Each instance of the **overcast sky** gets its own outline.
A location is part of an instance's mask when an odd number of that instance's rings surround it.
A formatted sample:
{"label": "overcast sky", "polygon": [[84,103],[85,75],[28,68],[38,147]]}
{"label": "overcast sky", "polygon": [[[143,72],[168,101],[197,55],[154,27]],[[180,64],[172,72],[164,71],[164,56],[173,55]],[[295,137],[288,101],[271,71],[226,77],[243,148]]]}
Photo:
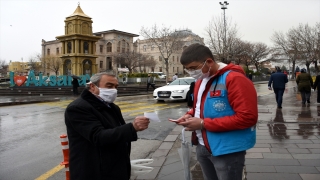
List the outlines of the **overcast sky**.
{"label": "overcast sky", "polygon": [[[183,29],[187,28],[202,37],[206,39],[206,35],[204,30],[208,25],[210,20],[214,17],[223,15],[219,1],[213,0],[132,0],[128,1],[122,0],[84,0],[80,1],[70,0],[25,0],[21,1],[15,0],[0,0],[0,59],[3,60],[21,61],[22,57],[25,62],[31,57],[41,52],[41,40],[54,40],[56,36],[64,35],[64,22],[65,18],[74,12],[79,2],[81,7],[85,14],[91,17],[93,21],[93,32],[97,32],[114,29],[131,33],[139,34],[141,27],[150,27],[155,24],[168,26],[174,29]],[[287,32],[291,27],[297,27],[300,23],[307,24],[314,26],[316,22],[320,22],[320,0],[228,0],[229,5],[226,11],[226,17],[232,18],[232,22],[237,24],[241,38],[251,42],[264,42],[269,46],[273,46],[270,38],[275,31]]]}

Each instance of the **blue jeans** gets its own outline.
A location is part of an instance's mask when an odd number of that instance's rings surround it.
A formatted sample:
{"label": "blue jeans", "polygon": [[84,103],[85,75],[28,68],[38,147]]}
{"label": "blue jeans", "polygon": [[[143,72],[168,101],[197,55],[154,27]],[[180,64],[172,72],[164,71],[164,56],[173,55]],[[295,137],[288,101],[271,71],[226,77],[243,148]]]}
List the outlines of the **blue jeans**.
{"label": "blue jeans", "polygon": [[224,155],[218,156],[212,156],[212,155],[206,148],[206,147],[199,144],[196,148],[197,159],[202,169],[203,175],[205,180],[242,180],[242,175],[245,159],[245,157],[246,151],[243,151]]}
{"label": "blue jeans", "polygon": [[276,99],[277,105],[278,107],[282,107],[282,103],[284,91],[286,89],[282,88],[274,88],[274,91]]}

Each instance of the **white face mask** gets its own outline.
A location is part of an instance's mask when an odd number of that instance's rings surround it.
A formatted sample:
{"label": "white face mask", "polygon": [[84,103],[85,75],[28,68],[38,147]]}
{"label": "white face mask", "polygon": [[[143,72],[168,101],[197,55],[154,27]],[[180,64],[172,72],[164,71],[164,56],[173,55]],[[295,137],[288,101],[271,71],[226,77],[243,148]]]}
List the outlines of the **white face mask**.
{"label": "white face mask", "polygon": [[202,73],[202,69],[206,63],[207,62],[205,62],[201,69],[200,69],[189,71],[186,69],[185,70],[190,76],[196,79],[201,79],[199,80],[209,77],[210,73],[211,67],[209,68],[208,72],[204,73]]}
{"label": "white face mask", "polygon": [[105,101],[108,103],[113,103],[115,100],[117,96],[117,89],[103,88],[99,88],[98,86],[99,92],[99,97],[100,97]]}

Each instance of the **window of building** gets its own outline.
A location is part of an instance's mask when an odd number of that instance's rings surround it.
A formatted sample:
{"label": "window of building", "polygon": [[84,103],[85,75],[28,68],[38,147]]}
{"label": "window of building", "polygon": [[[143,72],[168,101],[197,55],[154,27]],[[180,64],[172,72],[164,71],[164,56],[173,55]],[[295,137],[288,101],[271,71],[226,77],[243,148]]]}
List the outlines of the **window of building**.
{"label": "window of building", "polygon": [[59,54],[59,48],[56,48],[56,54]]}
{"label": "window of building", "polygon": [[174,63],[175,57],[176,56],[172,56],[172,59]]}
{"label": "window of building", "polygon": [[145,44],[143,47],[143,51],[146,51],[147,47]]}
{"label": "window of building", "polygon": [[151,67],[151,72],[154,72],[154,67]]}
{"label": "window of building", "polygon": [[100,61],[100,66],[98,67],[103,68],[103,61]]}
{"label": "window of building", "polygon": [[107,43],[107,52],[112,52],[112,43],[108,42],[110,43]]}
{"label": "window of building", "polygon": [[107,57],[108,68],[107,66],[108,70],[112,70],[112,57]]}
{"label": "window of building", "polygon": [[123,39],[121,44],[122,48],[122,51],[120,52],[125,53],[126,45],[125,39],[124,41]]}
{"label": "window of building", "polygon": [[121,42],[120,40],[117,45],[117,52],[121,53],[120,52],[120,50]]}
{"label": "window of building", "polygon": [[179,56],[177,56],[177,62],[179,62]]}
{"label": "window of building", "polygon": [[103,53],[103,45],[100,45],[100,53]]}
{"label": "window of building", "polygon": [[159,56],[159,61],[162,61],[162,56]]}
{"label": "window of building", "polygon": [[67,53],[71,53],[72,47],[72,46],[71,42],[67,42]]}
{"label": "window of building", "polygon": [[154,49],[154,45],[151,45],[151,51],[155,50]]}
{"label": "window of building", "polygon": [[83,46],[83,50],[85,51],[82,51],[86,54],[88,54],[89,47],[89,43],[88,42],[84,42]]}
{"label": "window of building", "polygon": [[173,67],[173,72],[175,72],[175,67]]}
{"label": "window of building", "polygon": [[47,51],[47,55],[50,55],[50,49],[48,47]]}
{"label": "window of building", "polygon": [[128,53],[130,49],[129,47],[129,43],[126,43],[127,51]]}
{"label": "window of building", "polygon": [[179,73],[179,67],[177,67],[177,73]]}
{"label": "window of building", "polygon": [[162,67],[159,67],[159,72],[162,72]]}

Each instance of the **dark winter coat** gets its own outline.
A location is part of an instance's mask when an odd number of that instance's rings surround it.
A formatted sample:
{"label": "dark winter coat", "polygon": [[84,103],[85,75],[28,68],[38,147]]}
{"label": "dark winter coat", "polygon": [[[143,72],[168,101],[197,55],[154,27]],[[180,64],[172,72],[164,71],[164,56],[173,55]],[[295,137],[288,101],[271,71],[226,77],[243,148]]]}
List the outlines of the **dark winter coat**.
{"label": "dark winter coat", "polygon": [[79,83],[77,79],[73,79],[72,82],[73,87],[77,88],[78,86],[79,88]]}
{"label": "dark winter coat", "polygon": [[311,88],[313,87],[313,81],[311,75],[307,73],[302,73],[300,74],[299,74],[296,80],[296,81],[298,85],[298,89],[300,92],[303,91],[307,92],[311,92]]}
{"label": "dark winter coat", "polygon": [[314,83],[313,89],[316,89],[317,88],[319,92],[320,88],[320,75],[317,75]]}
{"label": "dark winter coat", "polygon": [[285,89],[285,85],[288,81],[287,75],[286,75],[280,71],[277,72],[272,74],[271,75],[271,76],[269,80],[268,87],[271,87],[271,83],[273,88],[274,89]]}
{"label": "dark winter coat", "polygon": [[107,105],[86,89],[82,92],[81,97],[72,102],[67,108],[65,112],[65,120],[69,142],[69,151],[70,156],[69,161],[70,176],[71,180],[86,180],[90,179],[95,180],[129,180],[131,168],[130,161],[130,157],[131,141],[137,141],[137,134],[131,122],[126,125],[119,107],[112,103]]}

